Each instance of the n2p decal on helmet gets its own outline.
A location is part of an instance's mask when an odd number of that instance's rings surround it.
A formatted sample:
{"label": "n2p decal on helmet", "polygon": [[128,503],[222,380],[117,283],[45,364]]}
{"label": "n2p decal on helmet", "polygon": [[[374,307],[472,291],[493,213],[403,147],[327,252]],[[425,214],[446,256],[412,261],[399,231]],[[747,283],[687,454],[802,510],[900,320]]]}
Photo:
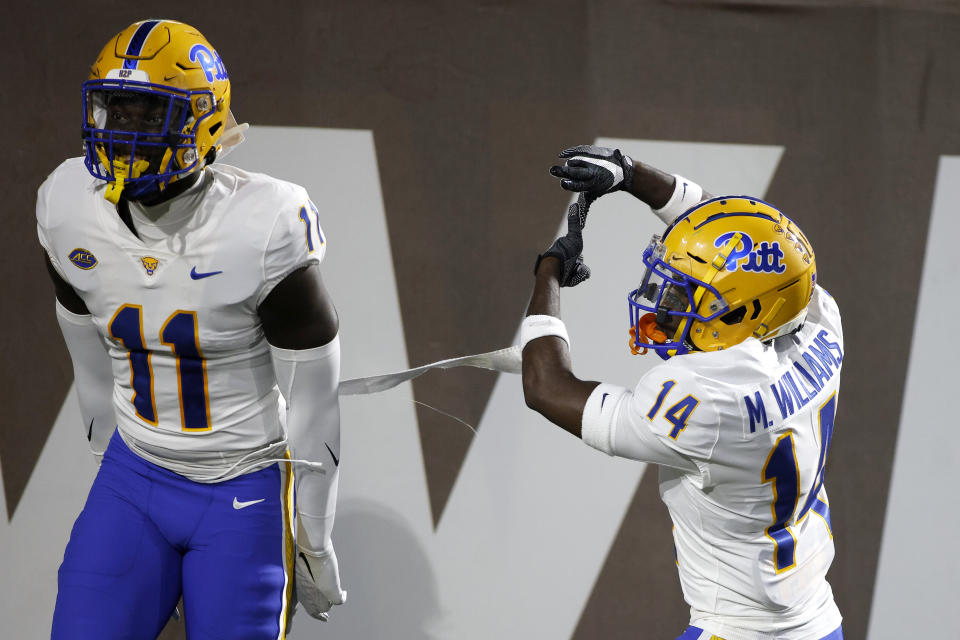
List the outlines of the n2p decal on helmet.
{"label": "n2p decal on helmet", "polygon": [[196,44],[189,50],[189,57],[190,61],[199,63],[205,75],[208,82],[213,82],[216,80],[224,80],[229,78],[219,54],[212,52],[209,48],[202,44]]}
{"label": "n2p decal on helmet", "polygon": [[[730,253],[726,265],[726,271],[735,271],[740,270],[752,272],[775,273],[779,274],[784,272],[786,267],[783,263],[784,254],[778,241],[771,242],[761,241],[754,250],[755,243],[749,234],[742,233],[741,244]],[[731,231],[717,237],[714,244],[718,248],[722,248],[737,232]]]}

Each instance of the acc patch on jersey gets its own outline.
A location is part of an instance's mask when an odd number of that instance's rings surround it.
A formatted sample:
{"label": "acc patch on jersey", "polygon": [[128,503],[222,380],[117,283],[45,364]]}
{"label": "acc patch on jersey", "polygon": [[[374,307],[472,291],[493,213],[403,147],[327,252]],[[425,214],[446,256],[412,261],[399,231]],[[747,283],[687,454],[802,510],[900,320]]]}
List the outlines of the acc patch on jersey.
{"label": "acc patch on jersey", "polygon": [[82,248],[75,248],[68,256],[69,261],[73,263],[77,267],[84,270],[89,270],[93,268],[98,264],[98,260],[96,258],[89,250]]}

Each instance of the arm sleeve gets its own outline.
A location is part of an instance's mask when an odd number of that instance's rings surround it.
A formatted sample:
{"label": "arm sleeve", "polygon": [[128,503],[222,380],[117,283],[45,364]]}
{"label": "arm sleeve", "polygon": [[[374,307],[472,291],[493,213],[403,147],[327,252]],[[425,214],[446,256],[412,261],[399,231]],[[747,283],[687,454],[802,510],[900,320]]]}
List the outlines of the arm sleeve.
{"label": "arm sleeve", "polygon": [[288,443],[292,458],[322,463],[320,470],[303,465],[294,465],[295,483],[299,524],[298,546],[314,553],[322,552],[330,546],[338,491],[340,444],[340,418],[338,393],[340,360],[339,336],[330,342],[314,349],[290,350],[271,347],[271,354],[278,384],[287,406],[286,424]]}
{"label": "arm sleeve", "polygon": [[75,388],[81,411],[83,432],[89,441],[91,449],[96,456],[102,456],[116,427],[116,420],[112,402],[113,378],[111,361],[105,344],[94,324],[91,315],[78,315],[67,310],[57,301],[56,306],[56,315],[73,364]]}
{"label": "arm sleeve", "polygon": [[321,262],[325,254],[327,238],[320,227],[318,210],[306,196],[305,192],[301,191],[300,204],[286,205],[282,210],[276,220],[263,253],[263,266],[262,283],[257,295],[256,303],[258,307],[276,285],[294,271],[310,264]]}
{"label": "arm sleeve", "polygon": [[635,416],[631,410],[635,395],[627,389],[603,383],[597,386],[589,397],[584,409],[582,427],[582,437],[585,443],[608,454],[676,468],[686,472],[697,473],[699,468],[692,460],[665,445],[652,431],[648,420]]}

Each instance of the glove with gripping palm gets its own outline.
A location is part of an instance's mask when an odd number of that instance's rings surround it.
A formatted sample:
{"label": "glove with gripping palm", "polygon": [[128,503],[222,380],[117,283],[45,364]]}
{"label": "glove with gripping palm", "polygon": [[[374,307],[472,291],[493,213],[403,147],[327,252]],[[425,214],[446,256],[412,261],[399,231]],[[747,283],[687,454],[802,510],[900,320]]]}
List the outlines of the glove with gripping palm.
{"label": "glove with gripping palm", "polygon": [[630,190],[634,173],[633,160],[619,150],[590,145],[581,145],[566,149],[559,154],[560,158],[567,159],[564,165],[551,167],[550,172],[553,176],[560,178],[562,188],[570,191],[585,192],[596,198],[604,194],[619,190]]}
{"label": "glove with gripping palm", "polygon": [[573,287],[589,278],[590,270],[583,260],[582,254],[583,248],[582,229],[584,228],[589,207],[595,197],[582,192],[578,196],[578,200],[569,206],[567,214],[567,220],[568,230],[567,234],[559,238],[542,254],[538,258],[534,270],[535,274],[543,258],[553,256],[559,259],[561,266],[559,277],[559,283],[561,287]]}

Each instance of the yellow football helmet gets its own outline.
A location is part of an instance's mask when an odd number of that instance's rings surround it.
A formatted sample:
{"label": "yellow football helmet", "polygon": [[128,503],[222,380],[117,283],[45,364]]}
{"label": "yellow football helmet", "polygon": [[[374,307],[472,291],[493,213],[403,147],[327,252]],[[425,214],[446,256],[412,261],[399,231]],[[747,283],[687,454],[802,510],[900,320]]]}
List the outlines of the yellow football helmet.
{"label": "yellow football helmet", "polygon": [[816,263],[811,245],[795,223],[774,207],[758,199],[745,196],[724,196],[705,201],[692,208],[672,223],[661,238],[655,235],[642,257],[646,270],[640,286],[629,294],[631,322],[631,350],[654,349],[664,359],[693,350],[712,351],[731,347],[751,337],[764,341],[795,331],[803,324],[816,281]]}
{"label": "yellow football helmet", "polygon": [[191,26],[172,20],[146,20],[132,24],[109,41],[91,67],[89,79],[83,83],[83,118],[82,131],[87,167],[91,174],[110,183],[105,197],[116,204],[122,192],[130,200],[161,191],[169,184],[212,163],[220,149],[221,139],[230,114],[230,81],[221,58],[200,32]]}

